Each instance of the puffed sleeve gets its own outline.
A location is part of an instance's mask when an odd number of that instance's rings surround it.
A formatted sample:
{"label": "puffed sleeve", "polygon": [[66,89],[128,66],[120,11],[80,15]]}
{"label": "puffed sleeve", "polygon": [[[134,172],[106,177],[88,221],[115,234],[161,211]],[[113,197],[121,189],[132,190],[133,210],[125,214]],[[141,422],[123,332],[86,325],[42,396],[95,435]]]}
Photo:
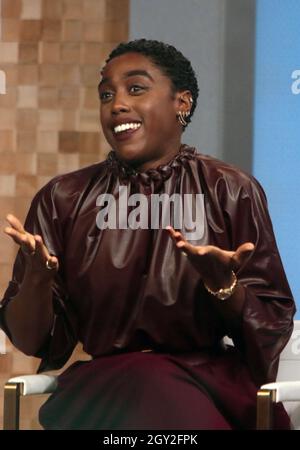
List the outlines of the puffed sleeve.
{"label": "puffed sleeve", "polygon": [[[63,366],[70,356],[77,342],[77,327],[76,318],[68,297],[63,275],[64,267],[63,229],[58,210],[55,203],[56,186],[56,182],[50,182],[36,194],[32,202],[27,216],[25,222],[24,227],[29,233],[41,235],[48,249],[50,254],[57,256],[59,260],[59,270],[55,277],[53,285],[53,296],[54,320],[51,332],[46,341],[36,355],[32,355],[42,359],[38,372],[54,369],[57,369]],[[0,325],[10,339],[13,340],[5,321],[5,307],[14,297],[18,292],[23,279],[25,266],[23,253],[19,250],[14,263],[12,277],[1,303],[0,314]],[[38,326],[38,324],[33,324],[33,326]]]}
{"label": "puffed sleeve", "polygon": [[294,301],[287,281],[275,239],[272,225],[268,211],[266,196],[261,186],[252,176],[244,179],[238,189],[229,188],[223,203],[232,242],[231,243],[233,250],[245,242],[252,242],[255,247],[249,258],[237,273],[238,279],[245,289],[245,301],[240,331],[233,333],[232,337],[235,345],[245,357],[254,378],[258,384],[275,381],[277,373],[280,353],[288,342],[293,328],[293,318],[295,311]]}

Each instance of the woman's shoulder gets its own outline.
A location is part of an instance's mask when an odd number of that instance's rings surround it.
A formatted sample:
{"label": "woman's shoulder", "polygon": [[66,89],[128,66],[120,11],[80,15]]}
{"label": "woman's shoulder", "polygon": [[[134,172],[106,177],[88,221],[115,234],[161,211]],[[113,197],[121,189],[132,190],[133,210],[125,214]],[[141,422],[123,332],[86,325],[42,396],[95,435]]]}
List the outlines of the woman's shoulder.
{"label": "woman's shoulder", "polygon": [[106,161],[102,161],[79,169],[74,171],[61,174],[57,175],[48,181],[41,189],[41,191],[46,190],[60,189],[68,191],[70,190],[73,191],[79,189],[84,189],[85,186],[90,184],[96,179],[105,174],[106,168]]}
{"label": "woman's shoulder", "polygon": [[100,162],[78,169],[74,171],[58,175],[51,179],[45,186],[50,185],[48,186],[53,186],[59,184],[63,187],[72,186],[79,186],[77,187],[83,186],[88,183],[89,183],[104,172],[106,168],[106,160],[101,162]]}
{"label": "woman's shoulder", "polygon": [[74,171],[58,175],[49,180],[35,195],[32,201],[33,204],[44,202],[49,204],[52,203],[64,205],[68,206],[75,201],[80,198],[92,189],[93,185],[106,176],[107,169],[106,160],[101,162],[90,165]]}
{"label": "woman's shoulder", "polygon": [[251,190],[252,192],[257,190],[263,192],[263,189],[258,180],[253,175],[237,166],[223,161],[210,155],[204,154],[197,152],[196,158],[201,168],[201,172],[208,184],[217,184],[225,182],[226,186],[232,189],[236,188],[237,189],[243,188],[247,191]]}

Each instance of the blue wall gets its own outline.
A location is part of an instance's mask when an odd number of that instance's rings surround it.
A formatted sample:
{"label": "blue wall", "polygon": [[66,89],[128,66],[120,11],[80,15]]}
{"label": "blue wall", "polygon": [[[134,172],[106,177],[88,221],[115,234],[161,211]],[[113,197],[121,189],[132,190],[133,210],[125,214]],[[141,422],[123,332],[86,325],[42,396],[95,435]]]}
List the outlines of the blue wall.
{"label": "blue wall", "polygon": [[253,171],[254,175],[262,184],[266,192],[269,202],[269,207],[279,248],[289,281],[298,306],[297,318],[300,319],[300,81],[300,72],[294,72],[300,69],[300,0],[257,0],[256,45],[254,129],[254,142]]}

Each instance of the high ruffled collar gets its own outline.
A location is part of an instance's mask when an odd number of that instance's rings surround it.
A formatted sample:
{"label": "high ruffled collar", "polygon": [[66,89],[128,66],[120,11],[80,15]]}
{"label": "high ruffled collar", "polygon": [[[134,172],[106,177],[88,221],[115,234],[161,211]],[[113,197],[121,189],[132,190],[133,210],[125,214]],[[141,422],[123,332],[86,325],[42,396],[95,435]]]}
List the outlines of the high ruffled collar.
{"label": "high ruffled collar", "polygon": [[169,178],[174,170],[182,165],[187,160],[194,159],[196,154],[196,149],[184,144],[180,147],[179,151],[168,163],[160,165],[156,168],[152,168],[141,172],[137,171],[128,164],[118,158],[115,151],[111,151],[108,155],[106,161],[108,166],[111,171],[118,175],[121,180],[126,181],[139,181],[146,185],[150,185],[152,180],[153,181],[159,184],[163,182]]}

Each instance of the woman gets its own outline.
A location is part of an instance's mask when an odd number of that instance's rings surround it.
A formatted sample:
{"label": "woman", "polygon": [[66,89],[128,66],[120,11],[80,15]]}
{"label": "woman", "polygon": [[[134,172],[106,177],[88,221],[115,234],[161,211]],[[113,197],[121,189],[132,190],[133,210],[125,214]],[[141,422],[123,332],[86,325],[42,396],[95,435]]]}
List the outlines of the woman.
{"label": "woman", "polygon": [[[40,420],[45,429],[247,429],[255,427],[255,403],[257,386],[275,380],[279,356],[292,331],[294,305],[277,249],[263,191],[255,179],[235,168],[181,144],[181,136],[197,105],[198,88],[194,72],[188,60],[172,46],[142,39],[118,46],[110,55],[103,70],[99,88],[101,107],[101,124],[106,138],[113,149],[106,161],[53,179],[34,198],[24,226],[12,215],[7,216],[10,226],[4,230],[21,247],[15,263],[13,278],[4,296],[2,311],[2,326],[14,344],[26,354],[42,357],[41,370],[62,368],[79,340],[93,360],[75,363],[60,376],[57,390],[40,409]],[[193,240],[185,239],[186,229],[152,227],[144,221],[145,208],[151,214],[153,210],[151,202],[137,214],[130,199],[135,193],[148,199],[155,194],[203,195],[204,204],[201,233]],[[118,210],[111,206],[105,210],[112,199],[120,202],[125,199],[129,204],[126,227],[122,219],[104,217]],[[276,424],[277,428],[289,428],[288,418],[281,405],[277,407]],[[235,347],[225,347],[222,343],[225,335],[232,337]],[[174,226],[178,216],[169,224]]]}

